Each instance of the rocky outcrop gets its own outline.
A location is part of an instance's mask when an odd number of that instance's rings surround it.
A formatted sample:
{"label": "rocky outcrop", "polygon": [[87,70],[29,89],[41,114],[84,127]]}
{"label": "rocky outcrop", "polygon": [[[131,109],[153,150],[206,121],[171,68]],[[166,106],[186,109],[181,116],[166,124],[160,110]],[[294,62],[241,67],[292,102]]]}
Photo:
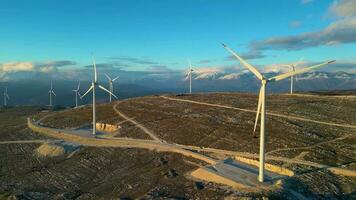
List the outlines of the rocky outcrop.
{"label": "rocky outcrop", "polygon": [[120,125],[116,125],[104,123],[96,123],[96,127],[98,131],[108,132],[110,133],[117,132],[121,127]]}

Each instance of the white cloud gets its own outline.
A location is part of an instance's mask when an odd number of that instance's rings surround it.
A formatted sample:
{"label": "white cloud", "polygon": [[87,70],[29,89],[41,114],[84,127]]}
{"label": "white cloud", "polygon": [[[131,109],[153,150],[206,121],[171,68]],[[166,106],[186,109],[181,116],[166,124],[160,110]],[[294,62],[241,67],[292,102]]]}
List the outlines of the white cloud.
{"label": "white cloud", "polygon": [[312,2],[314,0],[301,0],[301,3],[304,4],[308,4]]}
{"label": "white cloud", "polygon": [[330,13],[335,15],[339,17],[352,17],[356,16],[356,1],[354,0],[341,0],[337,1],[333,1],[335,2],[330,6],[329,11]]}
{"label": "white cloud", "polygon": [[335,1],[329,8],[329,13],[333,14],[333,15],[338,17],[337,20],[331,23],[325,28],[319,31],[309,32],[304,33],[297,35],[285,36],[281,36],[269,38],[259,41],[252,42],[250,45],[251,49],[256,51],[267,50],[299,50],[312,47],[323,46],[323,45],[327,46],[340,44],[355,43],[356,41],[356,0],[343,0],[339,1]]}
{"label": "white cloud", "polygon": [[298,50],[306,48],[319,46],[324,45],[332,45],[346,43],[352,43],[356,42],[356,18],[345,18],[332,23],[327,27],[323,30],[315,32],[304,33],[300,35],[292,36],[288,36],[269,38],[261,41],[255,42],[251,44],[251,48],[259,50],[265,50],[269,49],[278,50]]}
{"label": "white cloud", "polygon": [[61,60],[58,61],[36,62],[12,62],[1,64],[0,65],[0,72],[4,73],[21,72],[49,72],[56,71],[58,67],[62,67],[69,66],[77,64],[73,61]]}
{"label": "white cloud", "polygon": [[34,66],[32,62],[12,62],[14,63],[9,63],[1,64],[0,67],[0,71],[3,72],[9,72],[26,71],[32,71],[34,70]]}
{"label": "white cloud", "polygon": [[36,62],[11,62],[0,64],[0,80],[4,81],[8,81],[14,78],[19,77],[25,77],[30,78],[34,76],[35,74],[39,75],[41,73],[48,74],[46,75],[47,77],[49,73],[51,76],[55,76],[58,72],[58,68],[68,66],[72,66],[76,64],[76,62],[65,60],[60,60],[56,61]]}
{"label": "white cloud", "polygon": [[296,21],[292,21],[290,24],[290,27],[294,28],[298,28],[302,26],[302,22],[297,20],[294,20]]}

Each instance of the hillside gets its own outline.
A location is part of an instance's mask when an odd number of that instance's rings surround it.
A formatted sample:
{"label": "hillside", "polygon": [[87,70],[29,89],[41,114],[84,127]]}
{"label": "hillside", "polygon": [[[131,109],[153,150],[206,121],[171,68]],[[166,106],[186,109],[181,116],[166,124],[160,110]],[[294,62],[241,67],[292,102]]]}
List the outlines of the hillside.
{"label": "hillside", "polygon": [[[24,197],[59,198],[63,197],[84,199],[89,198],[112,198],[125,197],[134,198],[159,196],[179,199],[214,198],[219,199],[230,196],[268,196],[276,198],[286,198],[290,195],[287,189],[270,193],[258,194],[240,193],[218,185],[191,180],[186,174],[204,164],[194,159],[185,157],[177,153],[159,152],[130,148],[81,147],[76,151],[59,157],[38,159],[33,153],[41,144],[2,144],[2,162],[0,181],[0,194]],[[251,94],[225,93],[211,93],[208,94],[151,96],[135,98],[98,106],[98,121],[113,124],[120,123],[121,129],[114,137],[128,137],[142,139],[151,139],[144,131],[117,113],[118,112],[135,121],[166,142],[201,147],[251,153],[258,153],[259,140],[252,137],[257,97]],[[356,127],[356,114],[356,97],[336,97],[321,95],[268,95],[267,100],[267,155],[313,162],[331,166],[341,166],[346,169],[356,170],[355,157]],[[271,160],[267,162],[283,166],[298,173],[286,182],[302,195],[317,198],[351,198],[356,182],[354,178],[334,174],[325,169],[280,161]],[[7,121],[3,125],[7,131],[0,131],[1,141],[27,139],[48,139],[27,129],[25,125],[25,117],[33,114],[36,119],[46,116],[41,122],[42,126],[68,129],[89,126],[91,121],[91,105],[82,108],[37,115],[38,109],[30,107],[27,113],[15,108],[0,112],[3,119],[10,115],[18,121]],[[25,166],[21,169],[10,167],[17,165]],[[294,117],[300,117],[307,120],[299,120]],[[209,156],[219,156],[208,152]]]}

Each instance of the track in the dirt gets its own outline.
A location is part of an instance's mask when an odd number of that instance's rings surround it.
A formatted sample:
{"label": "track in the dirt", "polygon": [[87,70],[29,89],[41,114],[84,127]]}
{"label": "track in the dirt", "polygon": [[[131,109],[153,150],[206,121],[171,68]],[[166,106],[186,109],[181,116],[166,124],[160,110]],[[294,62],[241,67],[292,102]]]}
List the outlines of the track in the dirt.
{"label": "track in the dirt", "polygon": [[113,108],[115,112],[127,121],[131,122],[133,124],[139,128],[152,138],[154,140],[160,142],[164,142],[164,141],[156,136],[153,132],[149,130],[138,122],[134,120],[135,119],[131,117],[131,118],[127,116],[118,110],[117,106],[120,104],[120,101],[114,105]]}

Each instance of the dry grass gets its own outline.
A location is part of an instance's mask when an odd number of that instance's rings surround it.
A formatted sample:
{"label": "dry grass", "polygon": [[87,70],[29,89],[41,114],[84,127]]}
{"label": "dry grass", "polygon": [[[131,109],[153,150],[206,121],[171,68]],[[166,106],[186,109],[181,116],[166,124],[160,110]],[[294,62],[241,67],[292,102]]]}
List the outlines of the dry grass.
{"label": "dry grass", "polygon": [[[258,153],[259,140],[251,138],[255,114],[199,105],[195,105],[188,103],[170,101],[159,97],[145,97],[132,99],[122,102],[118,107],[125,115],[132,117],[161,138],[169,142],[231,150]],[[356,169],[354,163],[356,157],[354,144],[356,140],[355,136],[356,130],[315,124],[310,122],[304,122],[267,116],[267,125],[266,129],[268,137],[266,147],[268,151],[285,148],[314,146],[308,149],[280,151],[275,152],[271,155],[294,158],[304,152],[302,159],[329,165],[336,165],[345,164],[345,168]],[[294,97],[283,95],[268,96],[267,103],[267,111],[302,116],[309,118],[339,123],[355,124],[356,120],[356,103],[354,99],[333,99],[321,97]],[[324,170],[318,170],[314,168],[290,164],[287,168],[296,170],[297,175],[287,183],[305,195],[317,198],[348,198],[347,194],[354,192],[355,180],[335,175]],[[256,110],[257,99],[255,95],[224,93],[222,94],[203,94],[177,97],[180,98]],[[91,111],[89,107],[82,110],[82,115],[74,116],[75,120],[71,120],[72,115],[78,115],[74,112],[61,117],[49,118],[46,123],[60,127],[65,126],[75,127],[80,126],[91,121]],[[101,113],[101,119],[110,123],[123,121],[113,112],[112,105],[102,105],[107,111]],[[125,135],[135,135],[140,131],[126,123],[122,130]],[[321,145],[317,144],[345,136],[351,134],[349,138]],[[283,191],[276,196],[288,198]],[[321,183],[323,187],[315,187]],[[275,163],[280,165],[283,163]]]}

